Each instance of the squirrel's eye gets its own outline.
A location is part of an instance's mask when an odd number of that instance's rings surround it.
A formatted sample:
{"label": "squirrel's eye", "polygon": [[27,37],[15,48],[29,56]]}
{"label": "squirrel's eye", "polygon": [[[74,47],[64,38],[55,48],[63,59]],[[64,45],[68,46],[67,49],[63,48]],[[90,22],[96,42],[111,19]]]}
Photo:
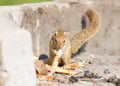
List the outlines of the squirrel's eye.
{"label": "squirrel's eye", "polygon": [[62,42],[65,43],[65,40]]}

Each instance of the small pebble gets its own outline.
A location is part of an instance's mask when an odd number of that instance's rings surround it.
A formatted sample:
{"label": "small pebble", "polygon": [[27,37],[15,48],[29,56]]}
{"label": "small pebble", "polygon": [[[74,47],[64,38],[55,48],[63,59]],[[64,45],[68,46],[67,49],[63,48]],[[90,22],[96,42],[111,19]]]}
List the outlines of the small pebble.
{"label": "small pebble", "polygon": [[72,75],[69,79],[69,81],[73,83],[78,82],[78,78],[73,76]]}
{"label": "small pebble", "polygon": [[115,77],[117,76],[113,76],[109,78],[108,77],[107,82],[113,83],[117,86],[120,86],[120,78]]}
{"label": "small pebble", "polygon": [[105,69],[104,72],[106,74],[110,74],[110,71],[107,69]]}
{"label": "small pebble", "polygon": [[102,77],[101,76],[100,81],[105,82],[107,82],[107,79],[105,77]]}
{"label": "small pebble", "polygon": [[120,86],[120,77],[119,79],[117,79],[116,83],[115,81],[116,86]]}
{"label": "small pebble", "polygon": [[89,77],[90,76],[90,72],[88,70],[84,72],[84,77]]}
{"label": "small pebble", "polygon": [[44,54],[41,54],[38,59],[39,60],[48,59],[48,56]]}
{"label": "small pebble", "polygon": [[89,60],[88,64],[92,64],[91,60],[90,62]]}
{"label": "small pebble", "polygon": [[109,78],[108,77],[107,82],[114,83],[116,82],[114,81],[118,78],[115,76],[113,76]]}
{"label": "small pebble", "polygon": [[92,73],[89,71],[85,71],[84,73],[84,77],[91,78],[100,78],[100,76],[96,74]]}

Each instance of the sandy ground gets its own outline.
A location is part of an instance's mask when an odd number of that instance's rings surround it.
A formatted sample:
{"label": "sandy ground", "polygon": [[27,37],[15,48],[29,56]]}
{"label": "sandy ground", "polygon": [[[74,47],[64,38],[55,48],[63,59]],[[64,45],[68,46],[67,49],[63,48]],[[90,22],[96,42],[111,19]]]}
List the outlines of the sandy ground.
{"label": "sandy ground", "polygon": [[60,79],[61,80],[51,81],[47,81],[47,84],[46,82],[41,80],[42,79],[38,79],[39,85],[40,86],[47,85],[54,86],[58,85],[56,86],[120,86],[120,58],[119,56],[115,56],[101,55],[90,53],[85,52],[81,54],[76,56],[76,57],[71,60],[71,63],[80,62],[85,65],[85,67],[81,67],[75,70],[83,70],[83,73],[80,73],[76,75],[72,76],[73,75],[59,74],[55,73],[54,75],[55,77],[59,77]]}

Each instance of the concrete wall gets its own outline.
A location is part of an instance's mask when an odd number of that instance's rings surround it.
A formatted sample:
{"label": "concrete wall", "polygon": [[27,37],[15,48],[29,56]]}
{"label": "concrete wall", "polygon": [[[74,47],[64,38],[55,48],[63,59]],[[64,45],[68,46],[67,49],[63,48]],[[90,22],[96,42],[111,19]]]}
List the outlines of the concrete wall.
{"label": "concrete wall", "polygon": [[109,1],[104,0],[98,1],[92,0],[94,5],[94,8],[100,13],[101,17],[101,27],[97,35],[89,41],[87,48],[87,51],[92,52],[90,51],[104,55],[111,55],[109,56],[114,55],[112,56],[117,55],[119,56],[120,54],[120,49],[119,44],[120,40],[119,36],[120,38],[120,16],[119,18],[120,12],[120,5],[118,0],[107,0]]}
{"label": "concrete wall", "polygon": [[20,7],[15,6],[11,7],[13,6],[9,7],[0,7],[0,86],[36,86],[36,75],[34,66],[33,61],[32,41],[32,39],[31,34],[27,31],[23,29],[21,29],[19,25],[20,13]]}
{"label": "concrete wall", "polygon": [[110,1],[103,0],[99,1],[91,0],[92,1],[86,0],[87,1],[80,0],[80,3],[77,3],[77,1],[76,2],[70,3],[64,3],[59,1],[59,3],[56,1],[55,3],[51,2],[47,3],[43,3],[36,5],[31,5],[23,6],[22,10],[23,12],[24,17],[22,20],[21,28],[22,27],[23,27],[27,29],[32,34],[33,40],[33,49],[34,53],[41,54],[47,54],[48,56],[49,45],[49,41],[54,31],[61,28],[68,32],[68,34],[70,38],[77,32],[81,30],[81,17],[84,13],[85,10],[89,8],[93,8],[100,13],[101,19],[101,27],[99,31],[96,36],[89,40],[86,50],[87,52],[91,52],[106,55],[120,55],[120,51],[119,44],[120,41],[119,36],[120,38],[119,30],[120,26],[119,23],[120,23],[119,19],[120,9],[120,5],[118,4],[118,0],[108,0]]}
{"label": "concrete wall", "polygon": [[[1,53],[0,51],[0,58],[3,58],[1,59],[0,59],[0,63],[2,60],[2,62],[0,69],[0,76],[4,79],[0,79],[2,80],[1,82],[7,86],[35,86],[36,84],[35,70],[33,62],[32,44],[31,37],[30,33],[24,30],[21,30],[16,28],[16,30],[5,31],[1,31],[0,34],[0,45],[1,43],[0,49]],[[0,85],[3,86],[5,85]]]}
{"label": "concrete wall", "polygon": [[[49,46],[49,41],[51,37],[52,34],[58,29],[63,29],[68,32],[70,32],[69,34],[70,38],[76,31],[81,30],[81,18],[82,10],[80,9],[80,5],[77,3],[72,5],[65,3],[54,3],[50,2],[50,3],[39,4],[39,6],[27,6],[22,9],[23,11],[24,19],[23,17],[21,27],[25,28],[32,34],[33,42],[33,49],[34,53],[41,54],[48,54]],[[83,8],[82,5],[81,7]],[[73,33],[71,33],[72,31]]]}

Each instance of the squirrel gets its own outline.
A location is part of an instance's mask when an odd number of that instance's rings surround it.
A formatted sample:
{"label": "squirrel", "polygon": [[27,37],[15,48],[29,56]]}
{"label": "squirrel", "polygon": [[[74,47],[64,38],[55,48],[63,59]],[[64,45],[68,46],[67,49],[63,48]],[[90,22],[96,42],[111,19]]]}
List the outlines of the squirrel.
{"label": "squirrel", "polygon": [[58,54],[56,53],[60,51],[62,53],[59,57],[58,64],[58,66],[63,66],[69,64],[72,54],[76,53],[83,44],[95,35],[98,31],[100,27],[100,18],[98,14],[93,10],[92,9],[88,9],[85,13],[89,20],[89,24],[88,27],[86,27],[79,32],[77,33],[70,39],[69,38],[64,30],[62,29],[57,30],[54,34],[50,40],[49,49],[49,53],[48,64],[51,65],[52,65],[52,64],[54,60],[54,57]]}

